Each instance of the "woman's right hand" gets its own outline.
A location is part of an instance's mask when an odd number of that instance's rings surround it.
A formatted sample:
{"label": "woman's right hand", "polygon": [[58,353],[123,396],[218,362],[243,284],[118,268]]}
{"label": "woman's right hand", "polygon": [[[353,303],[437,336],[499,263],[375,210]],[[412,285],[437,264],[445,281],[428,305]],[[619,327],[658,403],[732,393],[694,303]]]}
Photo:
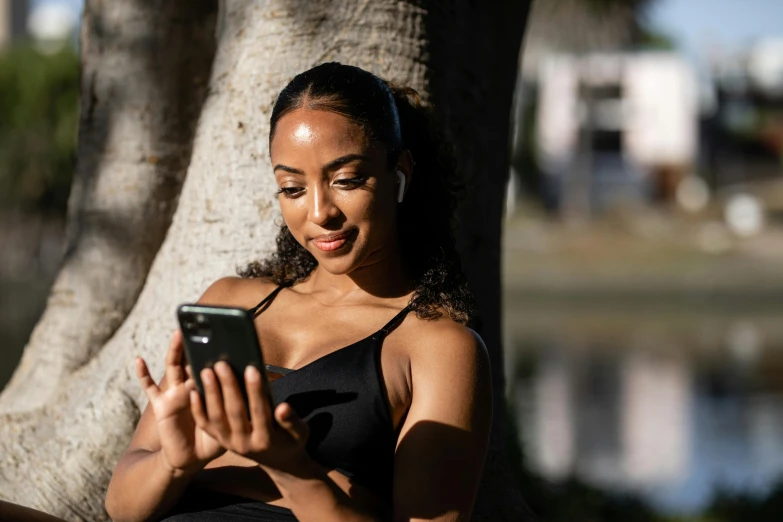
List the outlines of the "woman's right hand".
{"label": "woman's right hand", "polygon": [[191,412],[189,392],[195,389],[195,384],[191,376],[187,375],[183,364],[183,348],[181,331],[177,330],[172,337],[166,360],[165,376],[160,387],[152,378],[145,361],[137,356],[136,365],[137,375],[149,400],[156,424],[161,447],[160,451],[163,463],[176,472],[187,472],[200,469],[226,451],[217,441],[196,425]]}

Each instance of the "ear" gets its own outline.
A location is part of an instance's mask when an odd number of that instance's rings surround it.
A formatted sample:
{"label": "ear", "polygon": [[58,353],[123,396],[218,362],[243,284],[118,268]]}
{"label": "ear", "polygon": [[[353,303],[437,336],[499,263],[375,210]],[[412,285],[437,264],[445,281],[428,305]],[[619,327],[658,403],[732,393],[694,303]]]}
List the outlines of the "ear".
{"label": "ear", "polygon": [[414,162],[411,154],[409,150],[405,149],[399,155],[395,169],[396,172],[399,177],[399,183],[400,187],[398,195],[398,203],[401,203],[410,186],[412,179]]}

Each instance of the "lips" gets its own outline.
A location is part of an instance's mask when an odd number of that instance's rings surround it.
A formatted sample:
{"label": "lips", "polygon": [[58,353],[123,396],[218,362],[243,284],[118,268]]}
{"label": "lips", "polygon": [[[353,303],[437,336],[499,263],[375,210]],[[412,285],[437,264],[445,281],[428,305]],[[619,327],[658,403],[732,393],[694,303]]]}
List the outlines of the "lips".
{"label": "lips", "polygon": [[351,234],[350,230],[340,233],[320,235],[312,238],[311,240],[316,247],[321,251],[328,252],[337,250],[346,244]]}

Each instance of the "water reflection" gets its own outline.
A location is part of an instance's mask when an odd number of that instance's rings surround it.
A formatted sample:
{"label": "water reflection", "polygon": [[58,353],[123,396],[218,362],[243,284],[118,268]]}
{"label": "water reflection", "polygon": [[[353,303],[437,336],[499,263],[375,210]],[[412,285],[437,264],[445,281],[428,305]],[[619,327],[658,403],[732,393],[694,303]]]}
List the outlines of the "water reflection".
{"label": "water reflection", "polygon": [[703,511],[719,491],[763,494],[783,477],[783,349],[783,331],[776,310],[739,311],[717,307],[659,312],[622,306],[564,308],[563,303],[511,303],[506,306],[507,363],[510,403],[517,417],[529,466],[545,477],[556,482],[573,476],[613,492],[639,494],[662,514],[695,514]]}

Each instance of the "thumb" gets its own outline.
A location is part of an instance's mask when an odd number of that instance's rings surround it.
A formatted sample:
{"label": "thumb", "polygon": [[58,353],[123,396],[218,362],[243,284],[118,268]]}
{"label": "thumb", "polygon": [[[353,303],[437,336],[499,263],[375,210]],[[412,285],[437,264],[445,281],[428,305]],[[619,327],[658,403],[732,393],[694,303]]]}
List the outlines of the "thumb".
{"label": "thumb", "polygon": [[309,427],[305,421],[300,418],[289,404],[284,402],[277,406],[274,413],[275,418],[280,427],[289,433],[295,440],[300,441],[306,440],[309,434]]}

